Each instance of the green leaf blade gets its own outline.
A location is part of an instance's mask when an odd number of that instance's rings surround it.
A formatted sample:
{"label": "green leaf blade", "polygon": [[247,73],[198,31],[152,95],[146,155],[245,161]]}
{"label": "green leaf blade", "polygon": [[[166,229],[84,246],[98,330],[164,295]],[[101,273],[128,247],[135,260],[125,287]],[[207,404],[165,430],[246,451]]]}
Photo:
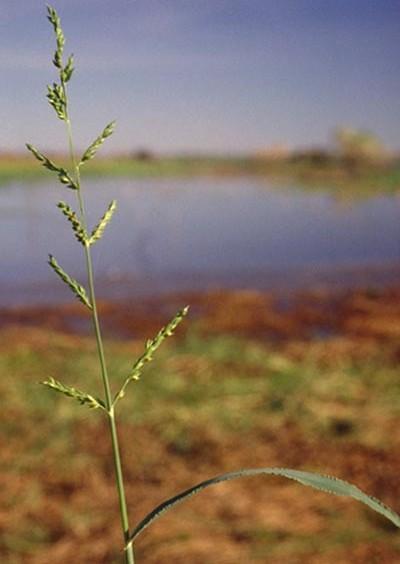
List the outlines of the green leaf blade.
{"label": "green leaf blade", "polygon": [[244,477],[249,477],[263,475],[270,475],[284,477],[309,487],[338,496],[349,497],[362,503],[383,516],[394,524],[400,528],[400,516],[390,508],[377,499],[366,494],[356,486],[338,478],[294,469],[268,467],[266,468],[246,469],[228,473],[203,481],[188,489],[165,501],[152,510],[135,528],[130,535],[126,548],[130,547],[140,533],[166,512],[196,494],[211,486],[219,483]]}

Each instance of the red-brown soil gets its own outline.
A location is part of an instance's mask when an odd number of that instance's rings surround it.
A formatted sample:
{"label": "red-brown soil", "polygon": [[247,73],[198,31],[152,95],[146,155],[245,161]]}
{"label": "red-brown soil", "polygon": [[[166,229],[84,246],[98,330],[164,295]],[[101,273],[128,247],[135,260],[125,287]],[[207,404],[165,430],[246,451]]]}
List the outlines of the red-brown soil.
{"label": "red-brown soil", "polygon": [[[233,564],[257,562],[291,564],[351,564],[395,563],[400,561],[399,533],[389,524],[354,502],[303,489],[295,484],[272,479],[248,479],[216,487],[171,512],[140,538],[137,545],[137,561],[144,564]],[[84,563],[103,564],[121,561],[121,553],[111,548],[121,544],[106,423],[93,418],[74,428],[70,455],[65,453],[61,444],[59,455],[43,441],[33,463],[16,471],[26,443],[38,441],[41,432],[27,420],[20,424],[18,436],[2,441],[2,459],[0,505],[0,531],[10,540],[0,550],[0,561],[10,564]],[[400,454],[399,416],[393,425],[390,449],[360,444],[355,437],[340,442],[308,435],[290,421],[278,430],[269,428],[268,420],[255,430],[225,433],[211,424],[207,428],[191,420],[184,449],[150,424],[134,426],[125,421],[121,426],[121,440],[125,466],[128,500],[134,514],[139,518],[163,499],[207,477],[239,467],[272,466],[323,469],[348,480],[400,510]],[[102,303],[100,308],[105,331],[117,339],[149,337],[181,306],[190,303],[192,320],[199,332],[208,335],[227,333],[264,342],[292,358],[301,357],[308,346],[323,342],[319,360],[322,364],[344,356],[362,359],[371,351],[385,347],[394,364],[400,356],[400,289],[379,292],[358,291],[332,295],[314,292],[284,298],[255,292],[219,292],[179,295],[145,302],[120,304]],[[0,315],[1,348],[9,350],[25,339],[37,341],[39,349],[46,346],[44,336],[48,330],[70,335],[72,347],[80,345],[76,335],[86,335],[91,323],[79,306],[71,305],[5,310]],[[19,557],[13,555],[12,531],[24,528],[28,537],[33,523],[47,530],[48,540],[40,551],[29,549]],[[367,533],[361,540],[351,541],[351,529],[360,521]],[[70,456],[80,461],[71,475],[67,462]],[[76,512],[84,516],[78,522],[68,517]],[[350,541],[342,541],[347,528]],[[290,544],[292,537],[298,540],[293,549]],[[342,537],[330,533],[332,526]]]}

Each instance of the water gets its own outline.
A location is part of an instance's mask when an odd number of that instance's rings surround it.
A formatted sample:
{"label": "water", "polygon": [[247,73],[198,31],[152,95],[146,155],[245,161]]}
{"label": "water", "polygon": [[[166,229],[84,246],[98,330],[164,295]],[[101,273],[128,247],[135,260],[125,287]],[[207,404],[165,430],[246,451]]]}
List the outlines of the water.
{"label": "water", "polygon": [[[95,269],[102,295],[113,297],[125,297],[138,292],[154,292],[204,288],[219,286],[262,288],[307,287],[318,284],[369,285],[392,283],[400,273],[400,199],[386,196],[345,203],[326,193],[303,192],[292,187],[273,188],[264,180],[250,178],[226,179],[202,178],[198,179],[153,179],[139,180],[123,179],[89,180],[85,182],[85,192],[91,225],[97,222],[112,198],[118,199],[119,208],[103,239],[93,247]],[[45,264],[50,251],[71,275],[84,281],[84,260],[67,222],[55,205],[62,198],[76,208],[74,193],[52,182],[44,184],[11,184],[0,189],[0,239],[1,243],[0,304],[43,302],[69,298],[67,291]]]}

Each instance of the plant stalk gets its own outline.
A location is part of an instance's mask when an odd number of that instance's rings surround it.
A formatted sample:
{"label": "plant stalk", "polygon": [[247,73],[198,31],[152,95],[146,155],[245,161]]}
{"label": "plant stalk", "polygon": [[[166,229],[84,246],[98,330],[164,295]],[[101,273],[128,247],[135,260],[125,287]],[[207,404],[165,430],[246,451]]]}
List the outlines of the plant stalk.
{"label": "plant stalk", "polygon": [[[112,402],[112,397],[106,363],[97,307],[95,292],[93,270],[90,248],[88,244],[85,244],[85,255],[89,294],[92,307],[92,320],[96,341],[99,360],[105,396],[105,402],[108,414],[109,425],[111,437],[113,456],[116,484],[118,493],[121,522],[125,547],[128,543],[130,531],[128,514],[121,459],[115,415],[115,411]],[[82,226],[87,232],[87,225],[84,201],[81,189],[80,171],[76,161],[73,142],[71,122],[69,118],[67,107],[66,108],[66,120],[69,150],[71,162],[73,167],[77,188],[77,194],[80,211]],[[133,548],[130,544],[125,551],[125,560],[126,564],[134,564],[135,561]],[[65,83],[61,81],[66,101],[67,99]]]}

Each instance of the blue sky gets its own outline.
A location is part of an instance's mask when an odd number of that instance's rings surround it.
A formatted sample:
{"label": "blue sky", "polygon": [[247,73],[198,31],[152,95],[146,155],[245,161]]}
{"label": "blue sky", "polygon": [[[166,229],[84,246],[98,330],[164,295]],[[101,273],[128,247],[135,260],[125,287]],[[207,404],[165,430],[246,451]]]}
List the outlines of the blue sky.
{"label": "blue sky", "polygon": [[[85,146],[109,120],[118,119],[118,129],[109,145],[114,150],[133,150],[144,147],[163,152],[190,151],[217,152],[237,152],[258,150],[276,143],[297,147],[328,143],[334,126],[345,124],[372,130],[391,148],[400,149],[400,0],[59,0],[53,3],[60,14],[67,39],[66,51],[75,53],[77,70],[70,88],[72,111],[78,145]],[[46,84],[53,81],[55,68],[49,63],[55,40],[45,17],[45,4],[40,0],[1,0],[0,9],[0,117],[2,125],[0,149],[22,150],[25,140],[44,148],[63,149],[65,141],[61,122],[54,117],[44,98]]]}

